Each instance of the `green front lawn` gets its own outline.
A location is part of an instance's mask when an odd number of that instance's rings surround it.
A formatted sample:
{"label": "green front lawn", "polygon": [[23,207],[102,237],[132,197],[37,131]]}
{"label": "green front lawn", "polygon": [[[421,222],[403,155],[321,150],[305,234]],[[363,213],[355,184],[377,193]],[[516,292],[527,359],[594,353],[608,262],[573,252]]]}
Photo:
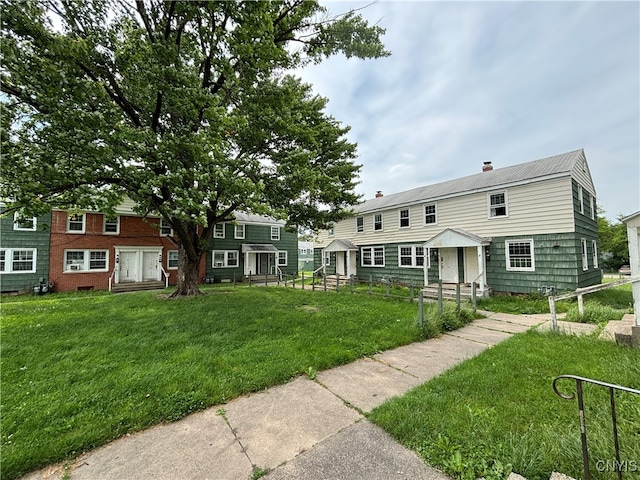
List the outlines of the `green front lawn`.
{"label": "green front lawn", "polygon": [[[555,377],[564,374],[571,374],[640,389],[640,351],[622,347],[590,337],[579,337],[530,331],[514,337],[453,368],[442,375],[398,398],[390,400],[372,412],[370,418],[409,448],[413,449],[430,464],[443,470],[458,479],[471,480],[484,476],[487,480],[503,479],[513,470],[531,480],[547,480],[553,470],[583,479],[579,420],[577,402],[562,399],[553,392],[552,382]],[[592,479],[614,479],[611,465],[615,460],[610,419],[608,389],[585,384],[585,406],[592,475]],[[640,395],[624,393],[617,395],[617,410],[622,462],[626,469],[624,479],[640,478]],[[568,394],[575,392],[575,381],[563,380],[559,385],[562,392]],[[604,470],[608,464],[609,472],[598,472],[598,466]]]}
{"label": "green front lawn", "polygon": [[[343,293],[259,287],[206,286],[207,296],[176,300],[158,298],[158,293],[112,294],[97,292],[2,298],[1,340],[2,437],[2,478],[14,478],[32,470],[71,457],[123,435],[162,422],[178,420],[188,414],[273,385],[284,383],[296,375],[322,370],[420,339],[425,334],[438,334],[438,326],[431,319],[421,332],[417,326],[417,303]],[[435,306],[428,306],[426,317],[433,317]],[[450,319],[443,318],[444,328],[451,328]]]}

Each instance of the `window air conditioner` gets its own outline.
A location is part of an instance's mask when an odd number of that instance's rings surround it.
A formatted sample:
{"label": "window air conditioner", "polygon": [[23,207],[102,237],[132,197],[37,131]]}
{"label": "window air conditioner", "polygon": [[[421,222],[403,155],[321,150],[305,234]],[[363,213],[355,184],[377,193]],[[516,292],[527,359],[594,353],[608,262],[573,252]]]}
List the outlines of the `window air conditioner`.
{"label": "window air conditioner", "polygon": [[72,264],[70,265],[69,266],[69,270],[76,270],[76,271],[81,269],[80,266],[81,265],[76,264]]}

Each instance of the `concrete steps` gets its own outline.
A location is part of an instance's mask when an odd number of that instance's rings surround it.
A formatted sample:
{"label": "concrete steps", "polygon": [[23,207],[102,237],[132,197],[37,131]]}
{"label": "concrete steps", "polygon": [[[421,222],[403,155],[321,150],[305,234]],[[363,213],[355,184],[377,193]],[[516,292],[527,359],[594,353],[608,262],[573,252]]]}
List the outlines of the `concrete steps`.
{"label": "concrete steps", "polygon": [[635,316],[632,314],[627,314],[619,321],[614,320],[609,322],[601,333],[600,338],[612,341],[614,341],[620,345],[630,346],[640,348],[640,327],[635,327]]}
{"label": "concrete steps", "polygon": [[144,282],[131,282],[116,284],[112,286],[111,291],[114,293],[120,293],[141,291],[152,290],[160,290],[165,288],[165,281],[146,281]]}
{"label": "concrete steps", "polygon": [[[452,284],[442,283],[442,296],[446,299],[456,299],[456,284]],[[438,284],[429,284],[422,290],[424,298],[433,298],[437,300],[439,288]],[[460,296],[461,300],[471,300],[472,296],[472,289],[471,284],[460,284]]]}

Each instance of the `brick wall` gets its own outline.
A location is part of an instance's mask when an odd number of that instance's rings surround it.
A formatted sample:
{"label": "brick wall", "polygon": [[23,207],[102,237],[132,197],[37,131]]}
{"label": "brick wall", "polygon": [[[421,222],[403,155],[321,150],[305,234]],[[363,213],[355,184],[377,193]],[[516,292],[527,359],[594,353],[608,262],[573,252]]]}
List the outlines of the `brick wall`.
{"label": "brick wall", "polygon": [[[168,251],[178,249],[168,237],[160,236],[158,228],[154,225],[159,224],[159,219],[144,219],[140,217],[120,215],[119,234],[104,234],[104,215],[97,213],[85,213],[85,233],[68,233],[67,228],[68,216],[66,212],[55,210],[52,214],[50,262],[50,279],[55,283],[55,291],[68,291],[86,288],[101,289],[108,289],[109,279],[115,266],[115,247],[153,247],[162,248],[162,264],[165,270],[170,274],[169,283],[175,286],[177,275],[177,270],[168,270],[167,265]],[[65,250],[108,250],[108,264],[106,272],[74,271],[65,271]],[[202,256],[201,271],[205,271],[205,255]]]}

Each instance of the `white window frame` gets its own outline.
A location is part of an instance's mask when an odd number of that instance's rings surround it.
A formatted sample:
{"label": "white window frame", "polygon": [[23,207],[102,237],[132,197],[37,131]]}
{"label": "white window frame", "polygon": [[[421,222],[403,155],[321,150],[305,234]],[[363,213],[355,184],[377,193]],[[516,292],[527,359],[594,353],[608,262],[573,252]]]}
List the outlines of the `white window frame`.
{"label": "white window frame", "polygon": [[[375,213],[373,218],[374,220],[374,232],[379,232],[384,230],[384,223],[383,213],[381,212],[379,213]],[[379,221],[378,222],[377,217],[379,217]],[[378,227],[379,224],[379,229]]]}
{"label": "white window frame", "polygon": [[[212,250],[212,268],[235,268],[239,267],[239,250]],[[215,260],[216,254],[222,254],[224,257],[222,265],[217,265]],[[230,264],[229,260],[232,258],[236,259],[235,260],[235,264]]]}
{"label": "white window frame", "polygon": [[582,186],[578,184],[578,192],[579,208],[579,212],[584,215],[584,191]]}
{"label": "white window frame", "polygon": [[[410,208],[402,208],[398,210],[398,214],[399,228],[406,229],[411,227],[411,223],[410,218],[411,212]],[[403,220],[406,220],[407,225],[402,225]],[[406,212],[406,217],[403,217],[403,212]]]}
{"label": "white window frame", "polygon": [[[177,250],[169,250],[167,253],[167,269],[170,270],[176,270],[178,269],[179,257],[179,251]],[[175,262],[175,266],[170,265],[174,262]],[[175,254],[175,258],[171,258],[174,256]]]}
{"label": "white window frame", "polygon": [[330,266],[331,254],[331,252],[327,252],[323,250],[322,254],[323,256],[323,266]]}
{"label": "white window frame", "polygon": [[[385,267],[385,258],[386,258],[384,246],[374,246],[370,247],[361,247],[361,267]],[[376,251],[382,251],[382,263],[376,263]],[[371,263],[365,263],[365,259],[367,252]]]}
{"label": "white window frame", "polygon": [[594,269],[598,269],[599,268],[598,255],[597,241],[596,240],[592,240],[592,251],[593,265]]}
{"label": "white window frame", "polygon": [[594,220],[596,219],[595,200],[595,199],[591,194],[590,198],[591,216],[592,220]]}
{"label": "white window frame", "polygon": [[245,239],[246,233],[246,225],[244,224],[236,224],[234,227],[234,238],[237,239]]}
{"label": "white window frame", "polygon": [[[14,212],[14,219],[13,230],[18,231],[36,231],[37,227],[37,217],[25,217],[19,212]],[[31,223],[31,227],[23,227],[20,222],[24,222],[26,221]]]}
{"label": "white window frame", "polygon": [[[512,240],[505,240],[505,247],[506,269],[508,271],[514,271],[531,272],[535,271],[535,258],[534,243],[533,239],[514,239]],[[509,247],[513,244],[526,244],[529,243],[530,252],[530,256],[531,266],[512,266],[511,262],[512,258]]]}
{"label": "white window frame", "polygon": [[278,226],[271,226],[271,233],[270,237],[272,241],[279,241],[280,239],[280,227]]}
{"label": "white window frame", "polygon": [[169,223],[165,220],[166,219],[161,218],[159,228],[160,236],[173,236],[173,230]]}
{"label": "white window frame", "polygon": [[[109,251],[105,249],[65,249],[63,256],[63,262],[64,273],[88,273],[107,272],[109,269]],[[104,268],[91,268],[91,253],[104,253],[105,257],[104,260],[105,264]],[[68,257],[68,253],[82,252],[83,256],[82,263],[74,262],[69,264]]]}
{"label": "white window frame", "polygon": [[[424,248],[422,245],[398,245],[398,268],[424,268],[424,263],[425,259]],[[402,257],[410,259],[411,263],[407,265],[402,265]],[[407,255],[402,255],[402,249],[410,249],[410,253]],[[418,249],[422,249],[422,255],[418,255]],[[421,265],[418,258],[422,257],[422,263]]]}
{"label": "white window frame", "polygon": [[356,217],[356,233],[364,233],[364,216],[361,215]]}
{"label": "white window frame", "polygon": [[225,237],[225,224],[223,223],[218,223],[214,225],[213,233],[213,237],[215,238],[224,239]]}
{"label": "white window frame", "polygon": [[276,255],[276,262],[278,267],[287,266],[288,264],[288,251],[282,250],[283,251],[278,251]]}
{"label": "white window frame", "polygon": [[[425,226],[437,225],[438,221],[437,216],[437,204],[435,203],[430,203],[432,204],[428,204],[424,205],[423,210],[423,221]],[[431,208],[429,207],[433,207],[434,211],[433,213],[427,213],[427,208]],[[432,215],[434,219],[434,222],[427,222],[427,217],[431,217]]]}
{"label": "white window frame", "polygon": [[582,263],[582,267],[583,271],[587,271],[589,268],[588,263],[588,259],[587,242],[585,238],[581,238]]}
{"label": "white window frame", "polygon": [[[77,214],[67,213],[67,229],[66,233],[75,234],[84,234],[86,229],[86,213]],[[82,228],[79,230],[71,229],[72,221],[75,225],[81,221],[76,218],[81,217]]]}
{"label": "white window frame", "polygon": [[[502,191],[496,191],[487,193],[487,198],[488,218],[491,219],[500,218],[504,218],[508,217],[509,213],[508,208],[508,194],[507,190]],[[491,200],[491,196],[504,195],[504,204],[499,204],[492,205]],[[497,209],[502,207],[504,205],[505,215],[498,215],[496,211]]]}
{"label": "white window frame", "polygon": [[[22,274],[35,273],[37,264],[37,249],[33,248],[2,248],[0,250],[4,255],[4,266],[0,265],[0,274]],[[28,261],[20,259],[16,260],[13,257],[16,252],[31,252],[31,269],[27,270],[13,270],[14,262],[24,262]]]}
{"label": "white window frame", "polygon": [[107,216],[109,215],[103,215],[103,234],[106,235],[119,235],[120,231],[120,216],[118,215],[115,216],[116,231],[114,232],[109,232],[106,230],[107,226],[108,223],[111,224],[115,223],[113,222],[109,222],[110,217]]}

